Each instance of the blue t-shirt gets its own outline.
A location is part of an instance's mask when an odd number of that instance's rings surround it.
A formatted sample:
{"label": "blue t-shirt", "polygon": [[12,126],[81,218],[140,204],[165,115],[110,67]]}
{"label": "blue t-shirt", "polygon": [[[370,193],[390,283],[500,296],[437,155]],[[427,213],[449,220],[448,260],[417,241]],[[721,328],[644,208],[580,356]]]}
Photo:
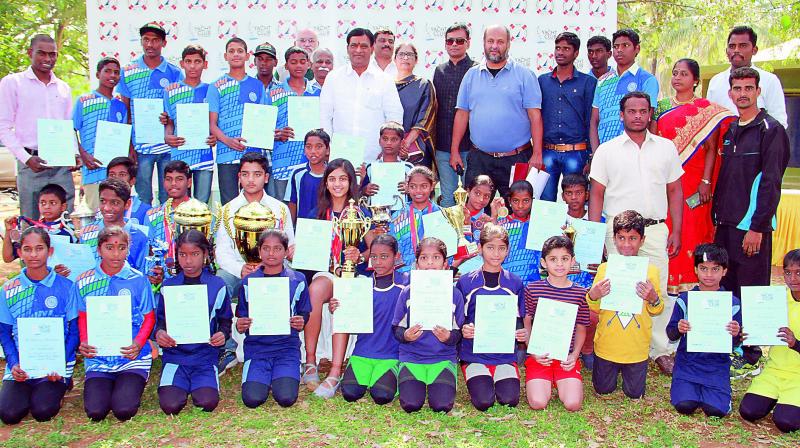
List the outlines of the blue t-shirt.
{"label": "blue t-shirt", "polygon": [[[145,258],[148,256],[150,247],[147,234],[130,221],[126,221],[124,228],[130,237],[129,251],[127,261],[133,268],[139,271],[144,271],[145,265]],[[99,263],[100,257],[97,249],[98,237],[100,232],[105,226],[103,220],[100,219],[82,229],[80,242],[91,247],[95,254],[96,259]]]}
{"label": "blue t-shirt", "polygon": [[394,337],[392,323],[398,298],[403,288],[409,284],[409,275],[394,271],[392,284],[385,288],[373,287],[373,332],[369,334],[359,334],[352,355],[375,359],[398,359],[400,342]]}
{"label": "blue t-shirt", "polygon": [[[176,105],[181,104],[202,103],[206,102],[206,98],[209,85],[205,83],[201,83],[195,87],[191,87],[183,82],[179,82],[168,85],[164,90],[164,110],[174,122],[174,135],[181,136]],[[212,148],[207,146],[200,148],[190,148],[185,145],[180,147],[170,149],[170,156],[171,160],[181,160],[187,163],[191,170],[195,170],[212,171],[214,162]]]}
{"label": "blue t-shirt", "polygon": [[659,89],[658,81],[653,75],[639,67],[638,63],[634,63],[626,72],[618,76],[615,69],[610,70],[598,79],[593,101],[593,107],[598,109],[599,113],[598,134],[600,144],[604,143],[622,134],[623,130],[623,124],[620,118],[620,101],[625,94],[635,91],[641,91],[650,95],[651,105],[654,109],[657,105]]}
{"label": "blue t-shirt", "polygon": [[[411,270],[415,263],[415,258],[416,245],[424,238],[424,232],[422,216],[431,213],[441,210],[439,206],[433,203],[429,203],[427,207],[421,210],[414,208],[411,203],[407,203],[403,208],[392,213],[392,217],[389,228],[389,233],[397,239],[398,243],[398,249],[404,264],[396,269],[401,272],[406,272]],[[411,220],[413,214],[414,221]],[[412,231],[416,228],[416,232]]]}
{"label": "blue t-shirt", "polygon": [[[132,122],[135,123],[135,112],[134,99],[163,99],[163,90],[167,85],[183,80],[183,73],[178,67],[168,62],[162,56],[160,65],[153,70],[148,67],[141,56],[122,68],[120,80],[117,89],[119,95],[131,99],[130,108],[132,116]],[[161,154],[169,152],[170,147],[164,143],[154,144],[136,144],[135,129],[132,133],[132,139],[136,152],[142,154]]]}
{"label": "blue t-shirt", "polygon": [[[93,155],[95,150],[96,142],[96,130],[98,121],[107,121],[117,123],[127,123],[127,109],[124,103],[118,98],[108,98],[95,91],[78,98],[75,103],[72,116],[74,129],[78,132],[81,145],[86,152]],[[81,169],[83,185],[98,183],[106,178],[106,170],[105,165],[91,171],[82,165]]]}
{"label": "blue t-shirt", "polygon": [[296,206],[296,218],[316,219],[314,212],[316,210],[319,188],[322,180],[323,173],[318,174],[314,174],[307,162],[304,167],[297,168],[291,173],[283,201],[289,203],[294,203]]}
{"label": "blue t-shirt", "polygon": [[506,218],[498,220],[498,225],[506,229],[509,236],[509,253],[501,267],[518,276],[524,284],[540,279],[540,266],[541,252],[527,249],[526,243],[529,221],[521,221],[510,216]]}
{"label": "blue t-shirt", "polygon": [[126,218],[133,220],[135,219],[135,224],[146,225],[147,223],[146,219],[147,213],[151,208],[151,205],[142,202],[138,195],[134,196],[131,196],[131,206],[126,212]]}
{"label": "blue t-shirt", "polygon": [[[301,140],[283,142],[276,140],[272,151],[271,176],[277,180],[285,180],[289,178],[294,169],[301,168],[307,161],[304,151],[303,135],[294,135]],[[266,97],[265,104],[277,106],[278,110],[276,129],[280,129],[288,126],[288,96],[298,96],[294,90],[289,86],[288,81],[271,86]],[[319,89],[304,90],[303,96],[319,97],[320,93]]]}
{"label": "blue t-shirt", "polygon": [[[207,94],[207,98],[210,113],[218,113],[217,125],[227,137],[241,137],[244,109],[244,104],[248,103],[259,104],[266,104],[266,98],[264,86],[259,80],[246,75],[240,82],[226,73],[210,85]],[[238,163],[244,152],[264,152],[259,148],[248,147],[243,151],[238,151],[230,148],[219,140],[217,146],[216,160],[218,164],[229,164]]]}

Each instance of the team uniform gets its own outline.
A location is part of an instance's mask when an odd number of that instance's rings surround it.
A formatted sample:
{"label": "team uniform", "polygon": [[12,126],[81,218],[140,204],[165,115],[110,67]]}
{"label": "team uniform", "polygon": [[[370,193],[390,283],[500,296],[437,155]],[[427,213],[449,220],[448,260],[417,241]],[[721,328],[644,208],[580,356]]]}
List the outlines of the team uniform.
{"label": "team uniform", "polygon": [[365,395],[368,389],[374,402],[381,405],[390,403],[397,394],[397,378],[399,370],[399,343],[393,334],[392,322],[397,301],[403,288],[409,284],[408,274],[395,272],[389,275],[374,278],[373,293],[373,332],[369,334],[359,334],[341,383],[342,396],[348,401],[356,401]]}
{"label": "team uniform", "polygon": [[513,215],[509,215],[505,218],[498,219],[498,224],[506,230],[509,236],[509,253],[502,265],[503,268],[518,276],[524,284],[541,279],[540,268],[541,251],[535,250],[530,250],[526,248],[526,241],[529,224],[529,220],[522,220],[517,218]]}
{"label": "team uniform", "polygon": [[443,344],[430,330],[425,330],[417,340],[410,342],[404,340],[404,331],[413,326],[410,317],[410,302],[411,284],[403,289],[397,301],[392,322],[394,335],[400,342],[399,352],[400,370],[398,376],[398,387],[401,407],[407,412],[419,411],[425,403],[426,395],[431,409],[438,412],[449,412],[454,405],[456,390],[456,377],[457,345],[461,337],[460,329],[464,322],[464,297],[457,288],[453,288],[453,314],[450,339]]}
{"label": "team uniform", "polygon": [[[131,220],[134,224],[138,224],[143,226],[147,224],[146,216],[148,211],[153,207],[149,204],[142,202],[138,195],[131,194],[131,205],[125,213],[125,218]],[[98,216],[98,219],[102,219],[102,216]]]}
{"label": "team uniform", "polygon": [[[126,105],[118,98],[109,98],[96,91],[91,92],[76,99],[72,117],[74,130],[78,133],[81,145],[87,153],[94,155],[96,143],[96,129],[99,121],[108,121],[114,123],[127,123],[128,117]],[[95,184],[107,178],[105,166],[90,170],[85,165],[81,167],[82,185]]]}
{"label": "team uniform", "polygon": [[[205,343],[179,344],[175,347],[163,348],[162,371],[158,392],[161,409],[168,414],[174,415],[179,413],[187,403],[187,395],[191,393],[194,406],[201,408],[205,411],[213,411],[219,403],[219,387],[217,365],[222,347],[215,347],[206,342]],[[227,339],[230,335],[232,319],[231,303],[223,280],[204,269],[198,278],[189,278],[182,272],[163,281],[162,288],[185,285],[206,285],[209,318],[209,338],[217,332],[222,332]],[[156,331],[165,330],[169,335],[169,323],[166,317],[164,297],[160,292],[157,296],[157,316]]]}
{"label": "team uniform", "polygon": [[151,347],[148,340],[155,323],[154,300],[150,284],[146,277],[134,269],[126,262],[121,271],[113,276],[106,274],[98,264],[94,269],[85,272],[78,277],[70,292],[71,298],[77,307],[81,340],[88,342],[86,300],[90,296],[106,296],[129,295],[131,299],[131,338],[142,348],[135,360],[130,360],[121,356],[98,356],[91,358],[85,358],[86,379],[84,389],[84,405],[87,415],[94,421],[104,420],[110,410],[120,420],[128,420],[137,413],[141,402],[141,396],[148,378],[152,361]]}
{"label": "team uniform", "polygon": [[[290,335],[256,336],[246,332],[244,343],[244,364],[242,376],[242,400],[247,407],[254,408],[266,402],[271,389],[275,400],[281,407],[289,407],[297,401],[300,378],[300,344],[299,331],[290,328]],[[290,316],[302,316],[305,324],[311,311],[311,306],[305,279],[302,274],[287,268],[277,275],[266,275],[261,267],[243,279],[236,316],[240,318],[249,316],[249,306],[248,285],[250,279],[269,277],[289,277],[289,292]]]}
{"label": "team uniform", "polygon": [[[474,353],[473,348],[474,339],[463,338],[461,342],[459,353],[462,373],[465,379],[472,403],[478,410],[485,411],[497,401],[500,405],[516,406],[519,402],[520,387],[519,372],[514,352],[503,354]],[[478,296],[514,296],[517,301],[517,328],[523,328],[522,319],[525,315],[524,287],[521,280],[514,274],[504,269],[496,273],[486,272],[481,269],[460,276],[456,287],[462,294],[466,302],[465,307],[466,316],[463,324],[474,324],[476,317],[476,301]],[[509,341],[510,346],[516,346],[516,342]]]}
{"label": "team uniform", "polygon": [[619,114],[620,110],[619,105],[621,98],[629,92],[640,91],[647,93],[650,97],[651,107],[656,108],[657,104],[659,89],[658,81],[653,75],[641,68],[638,63],[635,63],[619,76],[613,67],[598,79],[592,106],[599,111],[598,135],[600,145],[624,133],[623,132],[623,124]]}
{"label": "team uniform", "polygon": [[[76,307],[70,302],[71,298],[67,293],[73,282],[51,270],[45,278],[36,282],[28,278],[27,269],[23,268],[21,274],[3,284],[0,302],[0,343],[5,354],[6,364],[0,396],[0,420],[7,425],[19,423],[29,412],[38,421],[48,421],[60,411],[61,402],[73,374],[76,350],[79,343]],[[14,381],[10,370],[20,362],[19,345],[18,318],[63,318],[66,370],[66,375],[60,381],[50,381],[46,378],[30,378],[23,382]]]}
{"label": "team uniform", "polygon": [[429,201],[426,207],[421,210],[416,209],[410,202],[405,204],[403,208],[392,213],[392,217],[389,228],[389,233],[396,238],[403,265],[397,267],[398,272],[409,272],[414,266],[416,257],[415,253],[418,242],[424,237],[424,229],[422,216],[428,214],[441,210],[439,206]]}
{"label": "team uniform", "polygon": [[[707,416],[723,417],[731,411],[731,389],[729,376],[731,361],[729,353],[687,352],[687,337],[678,331],[678,322],[682,319],[687,319],[690,302],[688,292],[682,292],[677,299],[666,331],[670,341],[679,341],[675,357],[670,394],[670,402],[680,413],[690,414],[700,407]],[[742,325],[740,298],[732,296],[732,319]],[[732,338],[731,350],[739,338]],[[699,291],[699,287],[695,287],[692,291]]]}
{"label": "team uniform", "polygon": [[[33,221],[28,218],[20,216],[20,220],[28,225],[28,226],[41,227],[45,229],[50,236],[61,236],[68,237],[70,243],[77,243],[79,239],[74,228],[72,222],[64,218],[63,216],[57,220],[52,222],[42,221]],[[21,241],[12,242],[12,255],[14,259],[20,258],[18,253],[21,246]]]}
{"label": "team uniform", "polygon": [[[126,221],[124,229],[130,237],[129,251],[127,260],[131,267],[141,272],[145,270],[146,257],[148,256],[150,247],[147,234],[137,225],[130,221]],[[83,228],[80,237],[80,243],[85,244],[92,248],[99,264],[100,256],[97,250],[98,238],[100,232],[105,226],[104,221],[101,219]]]}
{"label": "team uniform", "polygon": [[319,187],[322,181],[323,173],[316,174],[311,171],[311,168],[307,162],[304,166],[300,167],[293,170],[289,177],[288,182],[283,201],[287,203],[293,203],[296,207],[296,218],[316,219],[314,212],[317,206],[318,194]]}

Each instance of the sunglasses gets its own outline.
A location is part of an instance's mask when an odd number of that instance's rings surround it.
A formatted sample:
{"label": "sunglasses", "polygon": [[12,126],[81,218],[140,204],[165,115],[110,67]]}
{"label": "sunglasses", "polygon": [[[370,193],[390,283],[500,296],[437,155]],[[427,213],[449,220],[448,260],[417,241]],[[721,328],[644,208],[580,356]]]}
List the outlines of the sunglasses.
{"label": "sunglasses", "polygon": [[463,38],[447,38],[445,41],[447,45],[452,45],[456,44],[459,45],[463,45],[466,43],[467,39]]}

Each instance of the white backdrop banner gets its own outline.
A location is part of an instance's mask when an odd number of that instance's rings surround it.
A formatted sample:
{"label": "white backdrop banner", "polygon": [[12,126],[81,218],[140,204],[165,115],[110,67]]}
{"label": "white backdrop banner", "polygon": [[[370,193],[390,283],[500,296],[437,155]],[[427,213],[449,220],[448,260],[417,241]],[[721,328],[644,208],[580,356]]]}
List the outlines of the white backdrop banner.
{"label": "white backdrop banner", "polygon": [[[562,31],[572,31],[581,38],[582,46],[577,66],[584,72],[590,68],[586,58],[585,43],[590,36],[600,34],[610,37],[617,25],[616,0],[87,0],[87,8],[91,74],[93,79],[95,63],[102,57],[114,56],[124,64],[141,55],[138,28],[149,21],[158,21],[166,30],[168,43],[163,54],[171,62],[177,64],[182,50],[187,44],[199,44],[208,51],[209,69],[204,77],[208,83],[228,69],[223,57],[225,41],[234,36],[247,40],[250,51],[259,43],[270,42],[278,49],[279,65],[283,64],[283,52],[293,43],[295,31],[309,27],[319,34],[320,44],[334,50],[337,65],[346,61],[344,36],[354,27],[376,28],[385,27],[394,30],[398,41],[409,40],[415,44],[420,56],[416,71],[421,76],[430,77],[436,65],[447,60],[443,39],[446,28],[454,22],[465,22],[471,27],[473,40],[469,54],[476,60],[483,59],[481,38],[484,27],[498,23],[510,26],[512,39],[511,56],[538,73],[554,68],[554,38]],[[250,73],[254,73],[254,62],[250,59]]]}

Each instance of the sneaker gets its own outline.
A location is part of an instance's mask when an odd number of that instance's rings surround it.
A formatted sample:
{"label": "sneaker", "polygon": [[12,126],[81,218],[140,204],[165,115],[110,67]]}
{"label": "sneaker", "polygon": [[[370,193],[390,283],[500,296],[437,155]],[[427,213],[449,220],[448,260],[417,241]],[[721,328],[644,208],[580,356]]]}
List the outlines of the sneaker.
{"label": "sneaker", "polygon": [[754,376],[761,372],[761,368],[757,365],[753,365],[748,363],[743,356],[737,353],[733,353],[731,356],[730,379],[741,379],[750,376]]}
{"label": "sneaker", "polygon": [[223,376],[226,371],[231,368],[235,366],[239,363],[235,352],[229,351],[225,351],[223,355],[220,358],[218,366],[218,376]]}
{"label": "sneaker", "polygon": [[334,397],[340,385],[341,378],[333,377],[329,376],[315,389],[314,394],[316,396],[325,399],[329,399]]}
{"label": "sneaker", "polygon": [[593,369],[594,357],[594,353],[590,353],[586,354],[585,353],[581,353],[580,358],[583,365],[588,371],[592,371]]}

